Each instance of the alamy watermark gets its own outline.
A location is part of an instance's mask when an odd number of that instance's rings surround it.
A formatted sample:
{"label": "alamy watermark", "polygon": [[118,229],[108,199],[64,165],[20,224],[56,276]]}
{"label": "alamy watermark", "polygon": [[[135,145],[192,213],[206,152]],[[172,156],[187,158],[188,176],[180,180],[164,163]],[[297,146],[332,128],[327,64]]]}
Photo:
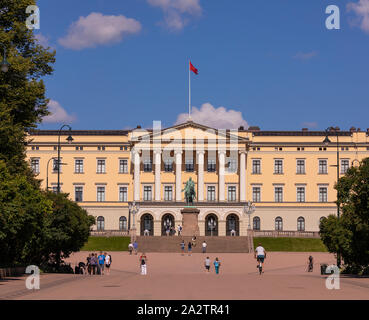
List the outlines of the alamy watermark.
{"label": "alamy watermark", "polygon": [[25,285],[27,289],[32,290],[39,290],[40,288],[40,270],[37,266],[33,265],[29,265],[31,266],[27,266],[25,273],[27,274],[31,274],[26,279]]}
{"label": "alamy watermark", "polygon": [[31,15],[26,19],[26,26],[29,30],[38,29],[36,30],[40,29],[40,11],[38,6],[34,5],[31,5],[26,8],[26,13]]}
{"label": "alamy watermark", "polygon": [[[326,278],[325,283],[325,285],[328,290],[334,290],[332,289],[339,290],[340,288],[340,272],[339,268],[335,265],[328,265],[325,271],[326,274],[331,274]],[[333,270],[333,274],[332,272]]]}

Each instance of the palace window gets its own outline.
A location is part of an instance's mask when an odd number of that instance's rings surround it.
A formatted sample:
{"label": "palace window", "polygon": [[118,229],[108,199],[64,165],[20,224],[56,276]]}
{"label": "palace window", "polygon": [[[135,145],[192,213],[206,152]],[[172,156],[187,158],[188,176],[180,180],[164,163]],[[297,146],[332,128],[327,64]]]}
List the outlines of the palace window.
{"label": "palace window", "polygon": [[165,186],[164,189],[164,200],[167,201],[172,201],[173,199],[173,195],[172,188],[173,190],[172,186]]}
{"label": "palace window", "polygon": [[119,201],[121,202],[125,202],[129,201],[126,199],[128,198],[127,196],[128,194],[127,187],[124,186],[120,186],[119,189]]}
{"label": "palace window", "polygon": [[152,170],[152,162],[151,158],[147,158],[143,160],[145,161],[143,163],[144,167],[144,172],[151,172]]}
{"label": "palace window", "polygon": [[299,174],[305,174],[305,160],[303,159],[297,159],[297,169],[296,173]]}
{"label": "palace window", "polygon": [[186,159],[185,162],[185,168],[186,172],[193,172],[194,170],[194,163],[193,159]]}
{"label": "palace window", "polygon": [[98,159],[97,162],[97,173],[106,173],[106,171],[105,160],[103,159]]}
{"label": "palace window", "polygon": [[341,174],[345,174],[349,168],[349,160],[347,159],[341,159]]}
{"label": "palace window", "polygon": [[283,160],[279,159],[275,159],[274,162],[274,174],[283,174]]}
{"label": "palace window", "polygon": [[123,216],[122,215],[119,219],[119,230],[122,231],[127,231],[127,218]]}
{"label": "palace window", "polygon": [[256,217],[253,218],[253,230],[260,230],[260,223],[261,225],[260,221],[260,218],[256,216]]}
{"label": "palace window", "polygon": [[305,202],[305,187],[297,187],[297,202]]}
{"label": "palace window", "polygon": [[39,159],[31,159],[31,167],[34,173],[37,174],[40,172],[40,166],[39,161],[40,163]]}
{"label": "palace window", "polygon": [[75,159],[75,173],[83,173],[84,171],[84,166],[83,159]]}
{"label": "palace window", "polygon": [[152,201],[152,187],[150,186],[144,186],[144,201]]}
{"label": "palace window", "polygon": [[260,202],[261,200],[261,187],[253,187],[252,190],[252,194],[253,202]]}
{"label": "palace window", "polygon": [[207,200],[210,201],[214,201],[216,200],[215,195],[215,186],[208,186],[207,189]]}
{"label": "palace window", "polygon": [[96,148],[100,151],[105,151],[105,146],[99,146]]}
{"label": "palace window", "polygon": [[81,186],[76,186],[75,189],[75,201],[78,202],[82,202],[83,200],[83,187]]}
{"label": "palace window", "polygon": [[227,170],[229,173],[233,173],[237,172],[237,159],[229,159],[228,161]]}
{"label": "palace window", "polygon": [[299,217],[297,220],[297,231],[305,231],[305,219],[303,217]]}
{"label": "palace window", "polygon": [[319,187],[319,202],[327,202],[327,187]]}
{"label": "palace window", "polygon": [[252,173],[255,174],[260,174],[261,172],[261,160],[259,159],[253,159],[252,162]]}
{"label": "palace window", "polygon": [[207,171],[210,172],[215,172],[216,170],[216,160],[214,159],[208,159],[207,166]]}
{"label": "palace window", "polygon": [[283,202],[283,187],[275,187],[275,202]]}
{"label": "palace window", "polygon": [[97,231],[104,231],[105,225],[105,221],[104,217],[100,216],[97,219]]}
{"label": "palace window", "polygon": [[105,188],[104,186],[101,186],[97,187],[97,200],[98,202],[102,202],[105,201]]}
{"label": "palace window", "polygon": [[283,221],[281,217],[277,217],[276,219],[275,217],[275,230],[278,231],[282,231],[283,229]]}
{"label": "palace window", "polygon": [[319,174],[327,174],[327,160],[323,159],[320,159],[319,162]]}
{"label": "palace window", "polygon": [[228,186],[228,201],[235,201],[237,200],[236,195],[236,186]]}
{"label": "palace window", "polygon": [[165,160],[164,163],[164,171],[167,172],[172,172],[173,170],[173,161],[171,160]]}
{"label": "palace window", "polygon": [[[55,158],[53,160],[53,171],[51,172],[56,173],[58,172],[58,160],[59,159]],[[60,158],[60,167],[59,169],[61,173],[62,171],[62,158]]]}
{"label": "palace window", "polygon": [[128,160],[126,159],[120,159],[119,162],[119,173],[128,173]]}
{"label": "palace window", "polygon": [[83,150],[83,146],[77,146],[76,145],[75,150],[79,151],[78,150],[82,151]]}

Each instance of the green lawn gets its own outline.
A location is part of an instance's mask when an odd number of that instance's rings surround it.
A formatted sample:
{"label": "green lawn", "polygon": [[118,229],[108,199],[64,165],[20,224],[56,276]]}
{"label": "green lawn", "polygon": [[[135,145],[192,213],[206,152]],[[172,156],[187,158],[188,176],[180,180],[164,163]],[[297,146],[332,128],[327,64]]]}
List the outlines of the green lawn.
{"label": "green lawn", "polygon": [[266,251],[279,251],[300,252],[327,252],[326,248],[320,239],[308,238],[284,238],[262,237],[255,237],[254,240],[254,247],[256,248],[260,242]]}
{"label": "green lawn", "polygon": [[82,251],[128,251],[128,245],[130,241],[130,237],[89,237],[88,241],[81,250]]}

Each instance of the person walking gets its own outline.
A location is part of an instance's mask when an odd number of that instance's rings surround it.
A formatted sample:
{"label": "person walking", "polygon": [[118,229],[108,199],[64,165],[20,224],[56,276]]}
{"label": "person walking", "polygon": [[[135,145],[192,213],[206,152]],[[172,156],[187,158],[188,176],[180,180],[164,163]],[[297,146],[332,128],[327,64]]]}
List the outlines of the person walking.
{"label": "person walking", "polygon": [[138,251],[138,244],[136,240],[135,240],[133,244],[133,248],[134,248],[135,255],[137,255]]}
{"label": "person walking", "polygon": [[205,240],[204,240],[202,244],[202,253],[206,253],[207,244]]}
{"label": "person walking", "polygon": [[86,260],[87,260],[87,270],[89,275],[91,275],[91,254],[89,254]]}
{"label": "person walking", "polygon": [[100,275],[104,275],[105,258],[105,256],[101,250],[99,257],[98,255],[98,263],[99,271]]}
{"label": "person walking", "polygon": [[91,265],[92,273],[94,275],[96,274],[97,260],[97,258],[94,253],[92,253],[90,261]]}
{"label": "person walking", "polygon": [[182,257],[184,255],[185,247],[185,243],[183,239],[181,243],[180,242],[181,252]]}
{"label": "person walking", "polygon": [[210,270],[210,265],[211,261],[210,263],[210,258],[208,257],[206,258],[204,263],[206,272],[208,272],[209,274]]}
{"label": "person walking", "polygon": [[147,258],[144,252],[143,252],[140,257],[139,260],[141,271],[141,275],[146,275],[147,273]]}
{"label": "person walking", "polygon": [[221,264],[217,256],[214,262],[215,272],[217,274],[219,274],[219,268]]}
{"label": "person walking", "polygon": [[132,252],[134,248],[133,249],[133,245],[131,241],[128,246],[129,254],[132,255]]}
{"label": "person walking", "polygon": [[112,261],[111,255],[110,254],[108,255],[105,251],[105,265],[107,273],[107,275],[110,275],[110,269]]}
{"label": "person walking", "polygon": [[308,272],[313,272],[313,270],[314,260],[312,256],[309,256],[308,263]]}
{"label": "person walking", "polygon": [[191,256],[192,249],[192,245],[191,240],[188,244],[188,255]]}

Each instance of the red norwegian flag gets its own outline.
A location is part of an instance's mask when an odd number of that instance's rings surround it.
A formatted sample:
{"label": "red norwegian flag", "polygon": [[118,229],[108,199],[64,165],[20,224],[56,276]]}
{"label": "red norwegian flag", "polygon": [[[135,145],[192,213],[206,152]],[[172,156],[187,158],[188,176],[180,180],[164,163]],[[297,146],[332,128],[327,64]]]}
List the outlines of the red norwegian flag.
{"label": "red norwegian flag", "polygon": [[192,65],[191,61],[189,62],[190,66],[190,70],[193,71],[197,76],[198,74],[198,69],[197,69]]}

